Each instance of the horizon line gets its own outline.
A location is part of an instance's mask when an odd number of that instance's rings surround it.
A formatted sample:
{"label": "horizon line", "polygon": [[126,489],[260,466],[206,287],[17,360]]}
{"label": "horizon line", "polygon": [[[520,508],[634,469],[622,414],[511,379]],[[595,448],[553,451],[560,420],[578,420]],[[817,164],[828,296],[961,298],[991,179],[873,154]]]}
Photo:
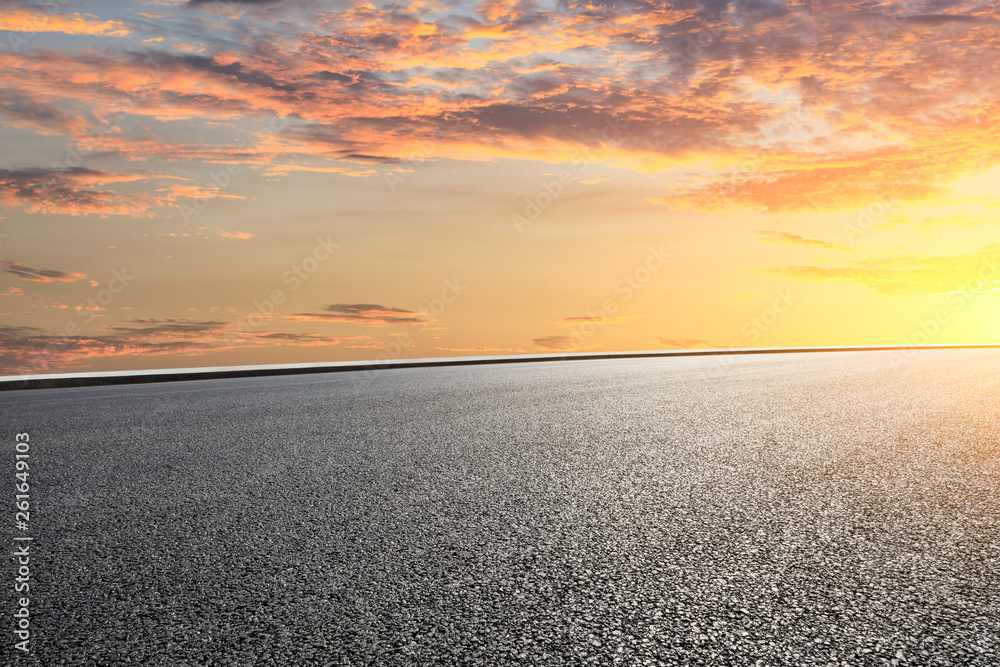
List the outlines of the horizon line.
{"label": "horizon line", "polygon": [[547,353],[516,355],[375,360],[183,368],[0,376],[0,391],[137,384],[198,380],[227,379],[358,371],[380,371],[408,368],[481,365],[540,362],[670,357],[866,351],[920,350],[925,349],[983,349],[1000,348],[1000,343],[980,343],[976,344],[832,346],[753,348],[720,348],[572,353],[551,354]]}

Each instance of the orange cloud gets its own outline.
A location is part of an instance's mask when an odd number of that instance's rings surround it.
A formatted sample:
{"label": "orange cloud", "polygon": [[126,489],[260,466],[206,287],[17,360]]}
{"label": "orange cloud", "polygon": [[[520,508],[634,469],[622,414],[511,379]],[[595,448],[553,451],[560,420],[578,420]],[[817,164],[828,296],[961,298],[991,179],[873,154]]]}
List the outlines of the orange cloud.
{"label": "orange cloud", "polygon": [[571,337],[566,335],[553,335],[532,339],[533,344],[543,349],[550,350],[564,350],[573,349],[574,346],[571,341]]}
{"label": "orange cloud", "polygon": [[847,249],[847,247],[842,245],[829,242],[818,239],[807,238],[800,235],[782,231],[762,230],[757,232],[758,239],[765,242],[782,244],[799,245],[829,249]]}
{"label": "orange cloud", "polygon": [[639,316],[607,316],[603,317],[589,316],[573,316],[555,320],[550,320],[547,322],[561,326],[572,327],[577,325],[586,323],[603,324],[614,324],[623,322],[638,318]]}
{"label": "orange cloud", "polygon": [[130,320],[114,326],[106,326],[100,335],[52,335],[40,328],[28,326],[0,326],[0,374],[15,375],[39,373],[53,368],[66,369],[92,359],[129,356],[139,357],[172,355],[177,356],[195,356],[243,348],[283,346],[336,346],[343,340],[310,333],[265,331],[244,332],[236,330],[231,322],[167,318]]}
{"label": "orange cloud", "polygon": [[114,37],[126,37],[132,33],[123,22],[110,20],[102,21],[76,13],[70,14],[49,13],[47,10],[40,13],[19,9],[0,12],[0,30],[30,34],[40,32],[61,33],[71,35],[84,35]]}
{"label": "orange cloud", "polygon": [[226,198],[245,199],[245,197],[225,193],[217,186],[210,187],[190,185],[176,185],[160,191],[169,191],[173,197],[187,197],[197,199]]}
{"label": "orange cloud", "polygon": [[[73,282],[86,279],[86,275],[82,273],[70,273],[57,270],[31,268],[20,263],[7,260],[0,260],[0,267],[3,267],[3,271],[14,275],[24,280],[47,283],[54,282]],[[20,293],[19,289],[16,293]]]}
{"label": "orange cloud", "polygon": [[683,349],[712,348],[713,346],[711,342],[705,339],[676,339],[657,337],[659,344],[665,346],[673,348]]}
{"label": "orange cloud", "polygon": [[[416,4],[408,13],[359,2],[342,11],[315,11],[309,26],[292,33],[279,11],[239,14],[269,48],[213,50],[212,31],[226,27],[227,13],[207,22],[194,52],[154,50],[121,56],[95,51],[0,54],[0,80],[9,87],[31,80],[30,100],[6,108],[10,121],[42,133],[62,132],[136,159],[198,159],[267,165],[281,155],[271,174],[307,169],[368,177],[374,158],[389,164],[432,144],[436,159],[528,158],[572,162],[589,150],[596,160],[646,171],[711,166],[661,202],[709,210],[743,207],[773,211],[838,210],[864,204],[888,192],[909,202],[943,193],[957,176],[997,164],[997,82],[976,72],[989,72],[999,34],[993,10],[959,0],[945,14],[911,15],[888,3],[859,10],[839,4],[820,14],[791,5],[780,14],[749,5],[724,16],[706,3],[682,7],[640,7],[568,2],[559,13],[541,12],[527,3],[483,3],[476,17]],[[122,111],[159,120],[208,119],[246,126],[282,116],[296,119],[280,132],[261,132],[261,145],[247,151],[217,144],[205,147],[136,136],[117,126],[95,133],[85,129],[84,114],[55,114],[55,100],[74,104],[103,119]],[[914,166],[912,152],[944,146],[932,165]],[[611,144],[601,134],[610,120],[622,129]],[[294,162],[307,157],[323,162],[306,167]]]}
{"label": "orange cloud", "polygon": [[72,215],[100,214],[105,215],[143,215],[151,208],[163,205],[152,196],[144,194],[127,195],[104,189],[97,189],[106,184],[129,182],[147,179],[147,175],[114,173],[88,168],[79,167],[66,169],[25,168],[21,169],[0,169],[0,202],[12,206],[19,206],[32,213],[56,213]]}
{"label": "orange cloud", "polygon": [[[526,3],[481,3],[473,14],[421,3],[404,12],[359,1],[339,11],[313,10],[308,23],[292,24],[277,3],[267,11],[223,12],[186,28],[187,51],[164,41],[145,51],[111,52],[99,47],[0,54],[0,89],[0,112],[8,124],[49,136],[62,134],[96,152],[114,153],[131,161],[196,161],[264,166],[272,177],[303,170],[367,177],[381,167],[409,169],[421,159],[486,160],[504,158],[611,164],[646,172],[682,170],[681,186],[655,201],[702,210],[839,211],[881,201],[914,202],[947,194],[957,178],[999,165],[1000,82],[989,76],[1000,37],[995,9],[962,0],[949,4],[948,14],[911,14],[888,2],[859,8],[840,2],[821,14],[793,4],[777,13],[756,2],[725,12],[705,1],[681,7],[570,2],[553,14]],[[23,198],[0,182],[0,201],[37,213],[149,215],[167,199],[162,190],[130,195],[64,181],[72,191],[61,200],[59,185],[35,184],[48,192]],[[236,17],[268,47],[219,46],[216,38]],[[182,119],[209,125],[204,141],[181,141],[164,124]],[[190,197],[223,196],[208,188],[186,185]],[[235,145],[220,139],[226,130],[254,140]],[[80,34],[114,34],[117,24],[83,18],[109,32]],[[163,16],[187,9],[163,6]]]}
{"label": "orange cloud", "polygon": [[432,321],[424,314],[404,309],[387,307],[375,304],[333,304],[326,307],[324,313],[302,313],[286,316],[286,319],[301,321],[320,321],[350,323],[371,326],[382,326],[392,324],[425,324]]}
{"label": "orange cloud", "polygon": [[220,231],[218,236],[239,240],[246,240],[254,238],[254,234],[247,232],[236,231],[234,232]]}
{"label": "orange cloud", "polygon": [[993,244],[977,252],[954,255],[922,257],[916,256],[900,256],[861,261],[843,267],[792,266],[769,268],[766,272],[780,277],[805,280],[844,282],[861,285],[877,293],[889,296],[903,296],[988,291],[1000,289],[1000,244]]}
{"label": "orange cloud", "polygon": [[[658,201],[676,208],[687,206],[706,211],[721,212],[736,208],[747,208],[770,212],[835,211],[852,209],[876,202],[892,204],[923,200],[946,193],[947,189],[940,185],[943,169],[951,169],[958,174],[972,167],[968,156],[936,161],[930,153],[901,149],[859,152],[848,159],[783,156],[784,161],[799,162],[794,168],[771,168],[763,162],[750,172],[730,172],[682,189],[677,193]],[[770,157],[766,162],[775,163],[778,158]]]}

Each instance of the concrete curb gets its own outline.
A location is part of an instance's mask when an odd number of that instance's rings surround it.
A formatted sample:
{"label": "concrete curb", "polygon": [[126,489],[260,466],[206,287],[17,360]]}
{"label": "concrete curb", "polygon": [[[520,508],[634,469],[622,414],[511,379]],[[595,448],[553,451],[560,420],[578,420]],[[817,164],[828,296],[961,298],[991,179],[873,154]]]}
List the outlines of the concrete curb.
{"label": "concrete curb", "polygon": [[198,380],[243,378],[355,371],[378,371],[409,368],[482,365],[553,361],[574,361],[731,355],[775,354],[825,352],[877,351],[936,349],[1000,349],[1000,344],[966,344],[968,345],[883,346],[710,349],[596,353],[575,353],[559,355],[533,355],[445,358],[305,364],[176,369],[164,369],[99,373],[57,374],[21,376],[0,376],[0,391],[95,386]]}

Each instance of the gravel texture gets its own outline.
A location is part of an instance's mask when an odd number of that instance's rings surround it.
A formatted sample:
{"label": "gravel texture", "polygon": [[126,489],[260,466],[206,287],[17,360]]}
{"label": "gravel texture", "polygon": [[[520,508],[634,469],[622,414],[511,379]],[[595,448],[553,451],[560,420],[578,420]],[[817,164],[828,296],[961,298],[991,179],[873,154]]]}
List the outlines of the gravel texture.
{"label": "gravel texture", "polygon": [[[0,395],[8,471],[0,476],[2,498],[13,498],[13,433],[31,435],[32,654],[13,651],[13,586],[4,583],[5,664],[291,665],[444,664],[1000,665],[1000,351],[927,350],[541,363],[12,392]],[[3,568],[14,581],[14,558]]]}

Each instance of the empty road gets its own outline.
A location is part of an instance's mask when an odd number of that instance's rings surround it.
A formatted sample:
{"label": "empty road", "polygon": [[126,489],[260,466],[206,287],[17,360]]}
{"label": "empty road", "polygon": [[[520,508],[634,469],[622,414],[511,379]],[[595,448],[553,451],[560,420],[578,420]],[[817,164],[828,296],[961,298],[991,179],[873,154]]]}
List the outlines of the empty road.
{"label": "empty road", "polygon": [[[16,558],[8,557],[3,568],[3,664],[297,665],[439,664],[1000,665],[1000,352],[993,350],[923,350],[533,363],[6,392],[0,394],[5,453],[0,478],[10,554],[18,534],[31,535],[31,654],[14,650]],[[14,530],[14,435],[30,433],[31,530]]]}

